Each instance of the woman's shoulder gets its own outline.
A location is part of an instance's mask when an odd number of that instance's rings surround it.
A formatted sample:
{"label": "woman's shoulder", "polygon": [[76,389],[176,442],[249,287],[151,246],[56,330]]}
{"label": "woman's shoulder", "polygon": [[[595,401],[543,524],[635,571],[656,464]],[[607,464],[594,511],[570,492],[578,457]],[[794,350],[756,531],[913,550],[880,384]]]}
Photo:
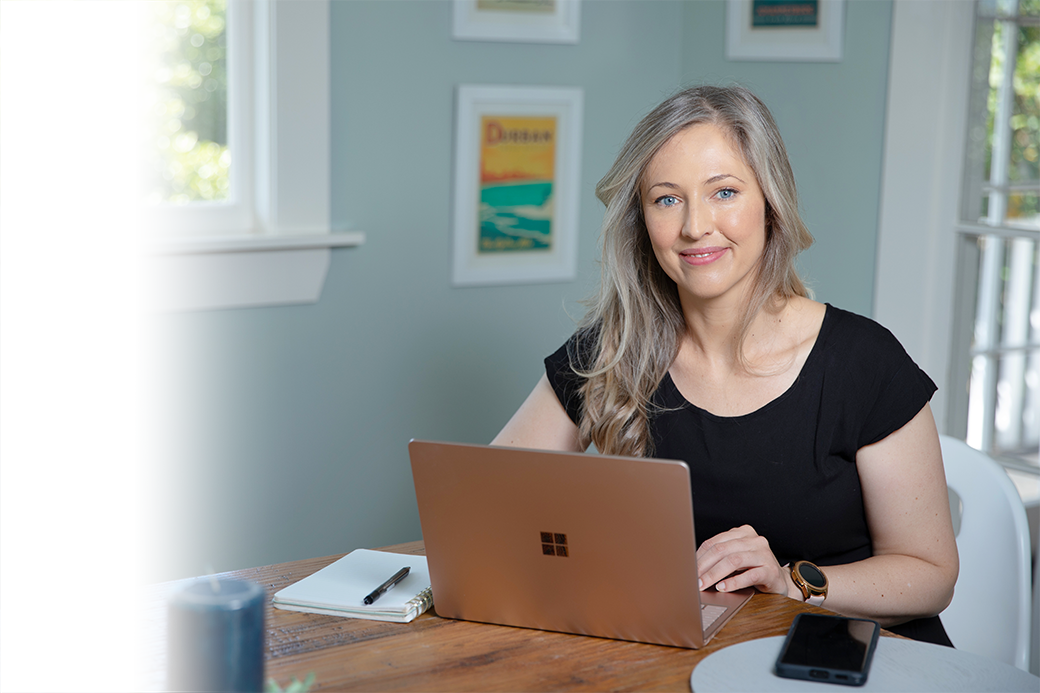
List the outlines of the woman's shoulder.
{"label": "woman's shoulder", "polygon": [[820,339],[825,342],[818,372],[823,374],[832,409],[840,409],[857,423],[856,449],[877,442],[903,426],[917,415],[936,391],[936,386],[927,373],[920,368],[891,331],[873,319],[828,305],[825,332]]}
{"label": "woman's shoulder", "polygon": [[583,397],[580,390],[583,380],[579,373],[589,370],[595,360],[595,347],[598,330],[594,325],[591,329],[580,327],[555,352],[544,359],[546,374],[549,383],[573,422],[579,424],[583,403]]}
{"label": "woman's shoulder", "polygon": [[887,328],[871,318],[826,304],[826,314],[818,342],[823,364],[828,364],[851,376],[859,378],[880,378],[909,369],[917,372],[919,368],[894,334]]}
{"label": "woman's shoulder", "polygon": [[571,371],[576,370],[582,371],[591,369],[595,362],[598,343],[599,323],[589,325],[579,325],[567,340],[552,354],[545,360],[556,365],[559,369]]}
{"label": "woman's shoulder", "polygon": [[871,318],[825,303],[826,313],[821,331],[821,335],[849,342],[855,345],[866,347],[875,346],[880,343],[899,344],[895,336],[885,327]]}

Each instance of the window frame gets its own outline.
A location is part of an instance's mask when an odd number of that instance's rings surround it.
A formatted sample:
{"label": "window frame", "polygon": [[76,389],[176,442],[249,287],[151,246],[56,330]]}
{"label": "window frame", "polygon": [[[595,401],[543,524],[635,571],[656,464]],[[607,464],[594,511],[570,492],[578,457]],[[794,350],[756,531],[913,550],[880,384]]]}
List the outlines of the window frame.
{"label": "window frame", "polygon": [[[1032,254],[1021,241],[1040,243],[1040,230],[1006,219],[1008,196],[1019,190],[1036,190],[1040,181],[1012,183],[1009,174],[1013,133],[1010,127],[1015,60],[1005,60],[994,123],[989,180],[985,176],[985,138],[972,135],[988,113],[988,95],[990,91],[990,71],[976,67],[984,60],[988,67],[995,24],[1004,24],[1007,55],[1017,55],[1018,25],[1040,25],[1040,18],[1018,16],[1019,2],[1003,0],[996,3],[973,3],[974,21],[968,126],[965,131],[965,159],[968,163],[961,190],[960,216],[954,230],[957,236],[959,290],[956,303],[957,333],[952,345],[951,366],[954,385],[971,383],[970,389],[981,391],[982,397],[971,399],[969,387],[954,387],[949,423],[952,433],[1002,461],[1006,466],[1037,473],[1037,468],[1013,456],[1000,454],[996,440],[997,390],[1001,359],[1009,353],[1024,353],[1021,367],[1026,368],[1030,352],[1037,348],[1027,334],[1010,346],[1006,342],[1010,325],[1000,328],[997,288],[1002,285],[1000,272],[1006,241],[1017,242],[1010,252]],[[1009,289],[1012,296],[1028,301],[1029,288],[1021,283],[1037,280],[1019,272]],[[1024,407],[1022,391],[1005,393]],[[990,195],[986,217],[982,218],[983,195]],[[979,313],[988,316],[980,333],[978,323]]]}
{"label": "window frame", "polygon": [[[169,211],[169,219],[152,226],[146,253],[152,280],[149,302],[154,311],[187,311],[307,303],[319,300],[331,257],[331,248],[359,246],[366,240],[362,232],[333,229],[330,222],[331,169],[329,0],[229,0],[229,121],[234,117],[237,127],[229,128],[234,168],[231,205],[201,203]],[[184,228],[200,231],[189,235]]]}

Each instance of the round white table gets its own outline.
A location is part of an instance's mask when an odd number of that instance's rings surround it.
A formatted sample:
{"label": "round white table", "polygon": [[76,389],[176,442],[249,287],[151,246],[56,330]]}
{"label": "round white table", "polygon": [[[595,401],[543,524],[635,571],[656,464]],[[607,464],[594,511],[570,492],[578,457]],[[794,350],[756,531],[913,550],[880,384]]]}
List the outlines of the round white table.
{"label": "round white table", "polygon": [[981,692],[987,691],[1040,693],[1040,678],[997,660],[941,646],[910,640],[887,637],[880,637],[866,684],[860,687],[783,678],[774,675],[774,665],[784,639],[779,636],[749,641],[728,647],[711,654],[699,663],[692,672],[690,682],[694,693],[790,691],[799,693],[833,691],[912,691],[916,692],[947,691]]}

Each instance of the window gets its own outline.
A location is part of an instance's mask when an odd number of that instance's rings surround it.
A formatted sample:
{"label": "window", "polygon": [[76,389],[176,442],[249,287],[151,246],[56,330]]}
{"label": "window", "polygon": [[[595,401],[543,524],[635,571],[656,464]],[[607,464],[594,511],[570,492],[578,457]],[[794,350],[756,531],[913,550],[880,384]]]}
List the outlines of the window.
{"label": "window", "polygon": [[104,236],[157,236],[182,233],[186,225],[198,233],[241,233],[253,226],[249,108],[242,107],[252,96],[249,53],[251,9],[249,3],[220,0],[180,0],[154,3],[135,0],[16,0],[0,8],[0,106],[6,115],[0,122],[0,233],[5,241]]}
{"label": "window", "polygon": [[[224,0],[181,0],[176,4],[99,0],[40,2],[19,0],[0,7],[0,40],[8,46],[0,56],[0,99],[8,109],[0,135],[0,206],[90,204],[187,204],[195,200],[227,200],[230,156],[227,144],[227,13]],[[101,147],[95,147],[95,131],[100,132]]]}
{"label": "window", "polygon": [[[167,134],[151,132],[151,183],[158,177],[169,184],[152,185],[149,223],[158,233],[151,234],[149,271],[151,308],[161,311],[199,310],[306,303],[318,300],[330,262],[330,248],[361,245],[364,234],[335,230],[330,227],[330,48],[328,0],[172,0],[148,14],[166,16],[166,26],[152,24],[148,35],[171,59],[164,66],[153,51],[149,100],[152,116],[166,117]],[[221,103],[219,73],[226,68],[226,127],[199,123],[202,104]],[[193,98],[211,87],[208,98],[193,104]],[[157,153],[165,144],[174,149],[165,158]],[[229,176],[221,183],[225,164]],[[220,119],[221,108],[211,118]]]}
{"label": "window", "polygon": [[953,416],[967,442],[1012,466],[1037,470],[1040,445],[1040,151],[1040,0],[981,0],[976,7],[975,36],[961,205],[957,227],[959,291],[956,310],[959,327],[955,334]]}

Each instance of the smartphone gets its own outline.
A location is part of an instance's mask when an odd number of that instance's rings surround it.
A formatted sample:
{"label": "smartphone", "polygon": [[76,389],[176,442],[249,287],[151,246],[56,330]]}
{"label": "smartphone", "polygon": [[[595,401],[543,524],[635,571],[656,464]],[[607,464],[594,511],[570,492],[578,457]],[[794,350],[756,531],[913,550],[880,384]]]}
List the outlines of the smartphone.
{"label": "smartphone", "polygon": [[788,678],[858,686],[866,683],[869,670],[879,636],[880,627],[877,621],[836,616],[800,613],[796,617],[787,635],[775,666],[776,675]]}

